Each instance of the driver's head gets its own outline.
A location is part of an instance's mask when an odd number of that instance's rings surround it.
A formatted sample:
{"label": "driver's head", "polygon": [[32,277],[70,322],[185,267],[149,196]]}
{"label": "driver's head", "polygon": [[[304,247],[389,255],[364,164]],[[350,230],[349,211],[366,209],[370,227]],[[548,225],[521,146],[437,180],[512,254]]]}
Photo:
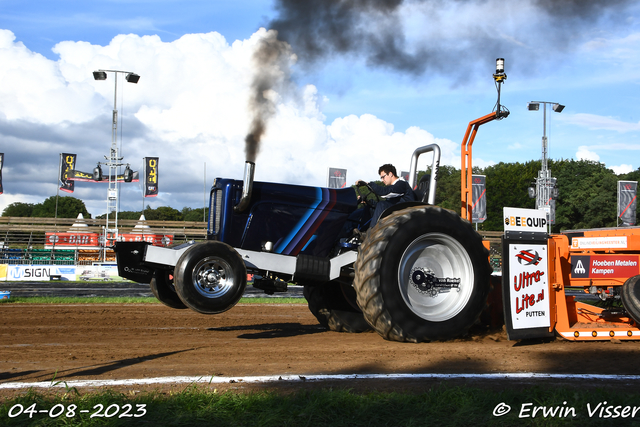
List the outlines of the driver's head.
{"label": "driver's head", "polygon": [[393,165],[389,164],[385,164],[380,167],[378,172],[381,180],[385,185],[391,185],[397,178],[397,174],[396,169]]}

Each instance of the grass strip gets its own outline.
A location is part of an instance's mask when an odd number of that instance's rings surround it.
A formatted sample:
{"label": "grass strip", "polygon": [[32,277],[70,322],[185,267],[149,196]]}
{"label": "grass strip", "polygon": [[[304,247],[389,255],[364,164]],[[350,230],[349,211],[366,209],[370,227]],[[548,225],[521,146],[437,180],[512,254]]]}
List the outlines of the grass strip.
{"label": "grass strip", "polygon": [[[99,426],[151,425],[170,426],[320,426],[350,427],[365,426],[520,426],[599,426],[614,422],[616,426],[632,425],[640,420],[640,413],[614,416],[617,411],[608,407],[619,407],[617,414],[623,414],[624,407],[637,408],[640,403],[638,394],[612,389],[595,389],[556,387],[515,387],[497,390],[468,387],[455,387],[442,384],[420,393],[379,392],[375,391],[362,393],[349,390],[316,389],[282,393],[277,391],[242,392],[230,391],[219,393],[215,390],[192,385],[177,392],[144,392],[136,394],[125,394],[110,390],[82,394],[72,387],[56,394],[45,394],[31,390],[21,396],[4,401],[0,406],[0,424],[8,426]],[[496,407],[511,407],[509,412],[501,416],[494,415]],[[542,409],[533,414],[534,408],[546,408],[546,417]],[[120,418],[127,408],[131,416]],[[50,411],[61,414],[53,419]],[[29,408],[42,412],[28,412]]]}
{"label": "grass strip", "polygon": [[[161,304],[155,297],[56,297],[43,297],[35,296],[33,297],[12,297],[9,299],[4,299],[0,300],[0,304],[95,304]],[[279,298],[251,297],[249,298],[242,298],[238,303],[249,304],[307,304],[305,298]]]}

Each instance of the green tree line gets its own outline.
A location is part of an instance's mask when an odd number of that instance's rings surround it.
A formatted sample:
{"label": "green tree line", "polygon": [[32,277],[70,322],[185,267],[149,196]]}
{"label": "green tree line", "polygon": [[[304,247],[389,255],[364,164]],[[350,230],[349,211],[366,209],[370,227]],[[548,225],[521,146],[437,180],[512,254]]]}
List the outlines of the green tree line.
{"label": "green tree line", "polygon": [[[617,180],[640,181],[640,168],[630,173],[617,175],[602,163],[585,160],[549,160],[548,165],[553,177],[557,178],[557,185],[559,192],[556,202],[555,223],[552,227],[553,232],[571,229],[611,227],[617,225]],[[474,174],[486,175],[487,220],[477,227],[482,230],[499,231],[503,229],[503,207],[528,208],[535,208],[535,199],[528,198],[528,190],[541,168],[541,162],[538,160],[525,163],[500,163],[484,168],[474,168]],[[460,213],[460,170],[452,166],[439,167],[437,180],[436,205]],[[138,219],[142,213],[147,220],[193,221],[201,221],[208,216],[208,209],[184,207],[181,211],[171,207],[160,207],[153,209],[148,206],[142,211],[130,211],[117,212],[120,219]],[[54,217],[56,208],[56,196],[51,196],[39,205],[17,202],[10,204],[4,210],[1,216],[40,217]],[[73,197],[58,197],[57,204],[58,218],[75,218],[81,212],[86,217],[90,217],[82,201]],[[428,171],[418,173],[419,178]]]}
{"label": "green tree line", "polygon": [[[585,160],[549,160],[548,167],[553,177],[557,178],[558,196],[556,200],[555,223],[552,227],[553,232],[573,229],[611,227],[617,226],[617,180],[640,181],[640,168],[629,173],[617,175],[602,163]],[[503,231],[503,207],[510,207],[535,209],[535,199],[531,199],[528,194],[528,188],[533,185],[541,166],[540,160],[523,163],[500,163],[484,168],[474,168],[474,174],[486,175],[487,219],[484,223],[478,224],[479,229],[491,231]],[[440,166],[438,173],[436,205],[461,213],[460,186],[461,175],[460,170],[450,166]]]}
{"label": "green tree line", "polygon": [[[19,202],[15,202],[7,206],[2,213],[2,217],[45,217],[52,218],[56,217],[56,210],[58,218],[76,218],[81,212],[85,218],[91,218],[83,201],[74,197],[68,196],[57,197],[57,204],[56,201],[56,196],[51,196],[43,202],[38,204]],[[138,220],[143,213],[147,220],[184,221],[205,221],[208,214],[208,208],[205,209],[203,214],[203,208],[194,208],[185,207],[180,211],[170,207],[164,207],[152,208],[148,206],[142,211],[124,211],[118,212],[118,219],[127,219]],[[106,215],[102,215],[95,218],[105,218]],[[114,213],[110,213],[110,218],[114,217]]]}

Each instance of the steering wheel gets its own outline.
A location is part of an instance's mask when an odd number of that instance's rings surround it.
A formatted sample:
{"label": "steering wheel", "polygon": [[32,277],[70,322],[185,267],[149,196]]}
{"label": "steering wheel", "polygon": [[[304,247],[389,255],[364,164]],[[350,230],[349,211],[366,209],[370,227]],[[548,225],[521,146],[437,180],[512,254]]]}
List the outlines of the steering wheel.
{"label": "steering wheel", "polygon": [[[366,204],[370,207],[375,207],[370,204],[371,200],[370,199],[372,194],[376,202],[380,201],[380,197],[374,192],[371,186],[367,183],[363,181],[356,181],[356,191],[359,197],[359,203]],[[361,189],[365,187],[369,190],[367,194],[363,197]]]}

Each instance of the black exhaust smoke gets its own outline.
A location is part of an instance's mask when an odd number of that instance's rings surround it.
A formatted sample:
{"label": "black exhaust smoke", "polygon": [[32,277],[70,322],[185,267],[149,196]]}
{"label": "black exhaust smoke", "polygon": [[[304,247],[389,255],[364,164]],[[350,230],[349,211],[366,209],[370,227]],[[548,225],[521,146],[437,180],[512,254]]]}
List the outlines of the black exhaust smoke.
{"label": "black exhaust smoke", "polygon": [[290,44],[277,39],[277,31],[269,30],[265,38],[260,40],[252,59],[257,71],[253,78],[249,103],[249,109],[252,116],[249,130],[245,140],[245,148],[246,160],[255,163],[260,147],[260,142],[266,130],[268,120],[276,113],[276,98],[280,92],[287,90],[290,83],[290,68],[295,59],[291,52]]}
{"label": "black exhaust smoke", "polygon": [[[253,56],[256,73],[252,82],[252,94],[249,105],[252,118],[245,141],[246,161],[255,162],[268,121],[276,112],[275,97],[290,85],[290,67],[298,58],[304,67],[317,66],[323,58],[345,55],[364,59],[368,66],[388,69],[414,77],[421,76],[446,75],[455,85],[470,80],[474,75],[492,67],[495,57],[508,57],[512,72],[529,73],[539,72],[540,64],[551,63],[570,48],[586,41],[579,35],[592,33],[594,24],[601,20],[624,23],[628,12],[628,6],[635,3],[631,0],[525,0],[517,4],[531,13],[529,21],[535,28],[535,33],[524,27],[516,32],[493,27],[501,25],[504,3],[495,0],[276,0],[277,17],[266,25],[269,30],[259,44]],[[425,36],[407,43],[402,13],[425,18]],[[475,20],[459,23],[450,22],[449,14],[458,11],[460,15],[485,13]],[[458,37],[447,38],[448,29],[465,24]],[[510,28],[515,22],[505,21],[505,28]]]}

